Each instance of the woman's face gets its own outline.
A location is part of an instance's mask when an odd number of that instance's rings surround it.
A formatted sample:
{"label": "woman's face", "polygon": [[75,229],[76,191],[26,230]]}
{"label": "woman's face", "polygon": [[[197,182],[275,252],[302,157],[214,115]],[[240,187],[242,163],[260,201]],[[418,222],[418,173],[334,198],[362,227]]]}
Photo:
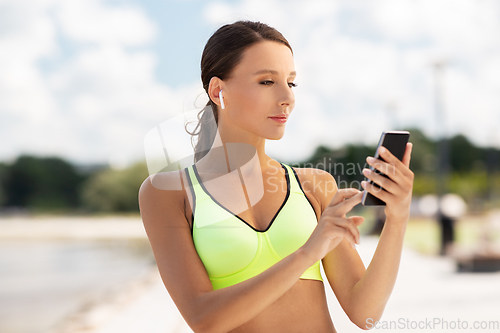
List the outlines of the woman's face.
{"label": "woman's face", "polygon": [[295,105],[295,100],[293,91],[295,72],[293,57],[290,49],[282,43],[270,41],[264,41],[253,45],[246,49],[239,63],[233,70],[230,77],[223,81],[223,93],[225,105],[225,109],[219,111],[220,120],[224,123],[228,123],[231,128],[235,127],[239,134],[251,134],[268,139],[277,140],[282,138],[286,122],[278,122],[270,117],[290,115]]}

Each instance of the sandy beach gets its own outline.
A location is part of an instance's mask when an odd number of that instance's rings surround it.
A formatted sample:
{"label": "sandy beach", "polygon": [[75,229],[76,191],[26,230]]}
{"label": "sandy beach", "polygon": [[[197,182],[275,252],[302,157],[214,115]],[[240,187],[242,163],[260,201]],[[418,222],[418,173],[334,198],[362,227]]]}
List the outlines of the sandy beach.
{"label": "sandy beach", "polygon": [[0,219],[0,239],[19,240],[32,240],[71,239],[76,240],[89,239],[93,240],[98,239],[141,239],[148,240],[140,217],[130,216],[105,216],[103,217],[81,216],[3,216]]}
{"label": "sandy beach", "polygon": [[[381,320],[373,330],[380,332],[399,332],[404,331],[413,332],[433,330],[437,332],[455,331],[457,323],[462,326],[462,331],[498,332],[500,319],[498,310],[500,305],[500,273],[455,273],[455,262],[445,258],[429,258],[405,248],[402,259],[398,281]],[[140,292],[132,288],[127,292],[131,297],[122,301],[100,304],[81,317],[80,326],[63,332],[121,333],[144,332],[180,333],[192,332],[173,303],[155,270],[152,270],[151,279],[140,287]],[[363,331],[350,322],[337,301],[325,278],[325,285],[330,312],[338,333],[359,332]],[[368,264],[375,250],[378,239],[374,237],[363,237],[358,250],[364,262]],[[471,327],[475,324],[491,327],[476,330]],[[393,329],[383,329],[384,325],[392,325]],[[464,330],[465,324],[469,328]]]}
{"label": "sandy beach", "polygon": [[[457,273],[455,263],[452,258],[423,255],[405,246],[403,253],[398,279],[381,321],[377,323],[366,323],[374,326],[374,330],[380,332],[415,332],[432,330],[438,332],[452,332],[460,328],[465,332],[499,332],[500,312],[500,272],[488,273]],[[171,332],[192,332],[180,314],[163,285],[155,265],[139,278],[120,285],[61,321],[51,333],[86,333]],[[83,218],[76,218],[69,223],[66,218],[60,220],[52,218],[45,221],[14,220],[1,222],[0,239],[44,236],[49,238],[94,237],[100,238],[118,237],[146,238],[140,219],[134,218],[106,218],[87,221]],[[362,331],[349,321],[336,299],[321,268],[330,311],[334,324],[339,333],[358,332]],[[377,246],[378,238],[374,236],[362,236],[361,243],[357,248],[364,263],[368,266]]]}

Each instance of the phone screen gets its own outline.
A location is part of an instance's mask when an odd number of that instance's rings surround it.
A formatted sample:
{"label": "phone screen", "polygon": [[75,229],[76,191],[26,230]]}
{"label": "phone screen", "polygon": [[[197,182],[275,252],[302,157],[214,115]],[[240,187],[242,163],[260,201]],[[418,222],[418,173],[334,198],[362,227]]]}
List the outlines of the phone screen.
{"label": "phone screen", "polygon": [[[386,131],[382,133],[374,157],[384,161],[382,157],[379,156],[378,150],[380,146],[384,146],[386,148],[396,157],[400,160],[402,160],[406,149],[406,145],[409,139],[410,133],[407,131]],[[374,205],[376,206],[385,205],[385,202],[381,200],[365,190],[363,195],[362,202],[363,206],[370,206]],[[389,177],[385,175],[372,167],[370,169],[379,174],[387,178]],[[385,190],[366,178],[365,180],[377,187],[382,191]]]}

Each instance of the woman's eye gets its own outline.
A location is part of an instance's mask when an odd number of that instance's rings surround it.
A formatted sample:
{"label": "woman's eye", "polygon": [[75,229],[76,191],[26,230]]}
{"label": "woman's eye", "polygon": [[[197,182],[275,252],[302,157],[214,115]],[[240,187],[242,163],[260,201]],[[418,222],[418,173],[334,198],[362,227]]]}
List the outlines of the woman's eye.
{"label": "woman's eye", "polygon": [[[261,81],[260,84],[267,85],[273,85],[274,83],[274,81],[268,80],[264,80],[266,81]],[[288,85],[290,88],[295,87],[297,87],[297,84],[293,82],[289,82]]]}

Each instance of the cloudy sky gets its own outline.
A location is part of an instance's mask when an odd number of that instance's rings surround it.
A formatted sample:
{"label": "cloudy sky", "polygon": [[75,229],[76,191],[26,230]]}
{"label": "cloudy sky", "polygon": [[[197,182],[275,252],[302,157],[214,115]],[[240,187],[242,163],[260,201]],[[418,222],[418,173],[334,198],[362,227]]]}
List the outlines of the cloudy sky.
{"label": "cloudy sky", "polygon": [[[59,156],[77,164],[108,163],[118,167],[145,158],[144,140],[151,130],[192,108],[194,97],[201,92],[199,61],[205,42],[220,25],[240,19],[260,20],[280,30],[292,44],[297,72],[296,105],[281,141],[268,141],[267,153],[278,160],[293,161],[307,158],[318,144],[336,147],[349,142],[375,144],[383,130],[417,126],[430,136],[465,134],[477,145],[500,146],[500,2],[463,0],[381,0],[371,1],[341,0],[252,0],[230,1],[174,0],[169,1],[103,0],[0,0],[0,161],[10,162],[22,153],[44,156]],[[444,124],[438,123],[435,106],[435,86],[434,65],[437,61],[445,63],[442,79],[444,114]],[[188,143],[191,138],[180,129],[178,141]]]}

